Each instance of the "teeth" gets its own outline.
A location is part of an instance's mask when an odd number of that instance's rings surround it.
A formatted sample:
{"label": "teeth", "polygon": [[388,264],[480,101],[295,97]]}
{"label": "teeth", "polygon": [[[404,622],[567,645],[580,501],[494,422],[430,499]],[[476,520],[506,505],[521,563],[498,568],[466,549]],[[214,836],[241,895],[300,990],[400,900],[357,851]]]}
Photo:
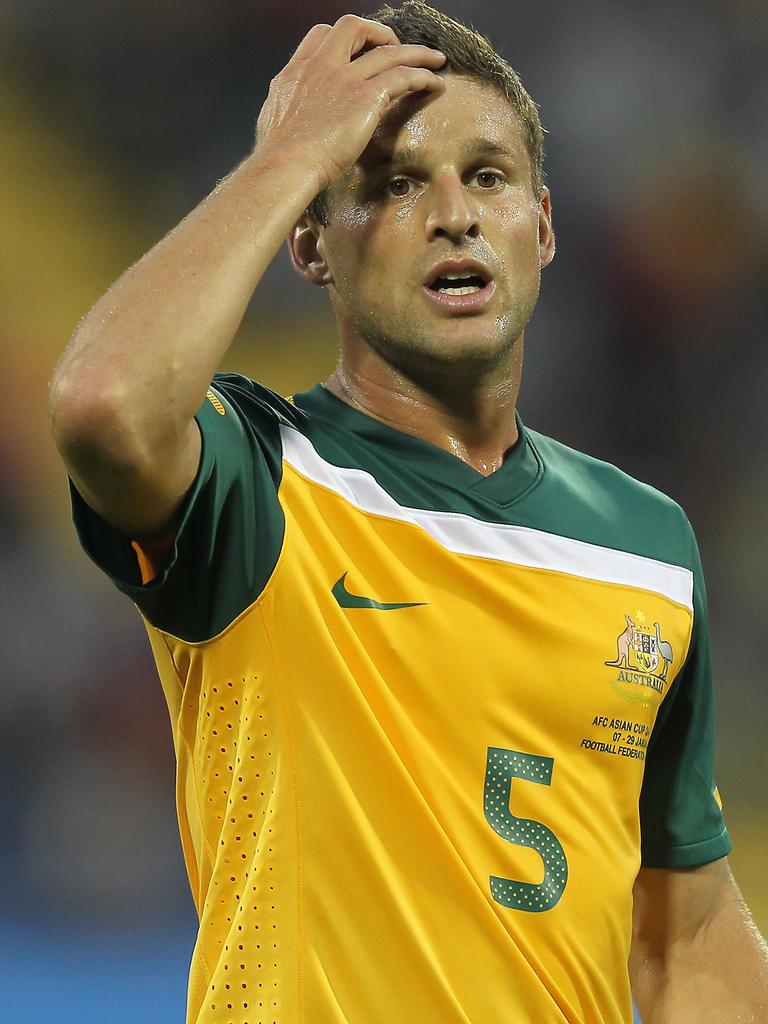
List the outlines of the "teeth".
{"label": "teeth", "polygon": [[[480,287],[476,285],[464,287],[442,287],[438,289],[439,292],[444,294],[459,295],[465,295],[474,293],[480,291]],[[449,275],[443,275],[449,279],[457,279],[455,278],[450,278]]]}
{"label": "teeth", "polygon": [[446,273],[439,275],[448,280],[456,280],[465,279],[471,277],[477,276],[473,271],[469,270],[463,272],[455,273]]}

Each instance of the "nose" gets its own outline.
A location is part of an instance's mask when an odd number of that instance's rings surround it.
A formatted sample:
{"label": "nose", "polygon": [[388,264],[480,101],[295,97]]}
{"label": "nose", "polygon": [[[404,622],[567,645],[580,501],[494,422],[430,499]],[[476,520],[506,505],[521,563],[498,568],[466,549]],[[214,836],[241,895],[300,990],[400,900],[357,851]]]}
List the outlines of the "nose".
{"label": "nose", "polygon": [[468,237],[476,237],[481,233],[478,212],[459,177],[452,174],[444,174],[435,179],[431,192],[430,205],[425,227],[428,242],[443,237],[459,242]]}

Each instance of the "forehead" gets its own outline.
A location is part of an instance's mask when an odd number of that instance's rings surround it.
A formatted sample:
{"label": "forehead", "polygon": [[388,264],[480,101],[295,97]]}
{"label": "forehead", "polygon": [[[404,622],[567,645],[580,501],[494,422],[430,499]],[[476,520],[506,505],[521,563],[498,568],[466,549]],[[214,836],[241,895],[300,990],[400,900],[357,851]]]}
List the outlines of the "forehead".
{"label": "forehead", "polygon": [[524,126],[519,116],[504,95],[491,84],[451,73],[443,75],[446,85],[445,91],[438,96],[421,94],[406,97],[394,104],[384,117],[356,165],[365,172],[382,164],[404,162],[410,159],[451,159],[456,156],[464,156],[479,148],[487,150],[496,147],[514,156],[523,157],[527,154]]}

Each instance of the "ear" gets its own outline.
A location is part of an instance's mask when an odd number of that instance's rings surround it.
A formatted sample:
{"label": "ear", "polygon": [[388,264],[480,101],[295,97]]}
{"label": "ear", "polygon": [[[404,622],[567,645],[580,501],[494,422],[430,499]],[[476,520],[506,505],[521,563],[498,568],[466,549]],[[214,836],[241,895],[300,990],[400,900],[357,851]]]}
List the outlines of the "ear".
{"label": "ear", "polygon": [[554,258],[556,247],[554,229],[553,231],[551,196],[548,188],[544,187],[539,205],[539,239],[540,267],[548,266]]}
{"label": "ear", "polygon": [[308,282],[320,286],[326,286],[334,281],[325,259],[325,242],[321,228],[311,216],[304,214],[291,230],[287,240],[291,262],[296,272]]}

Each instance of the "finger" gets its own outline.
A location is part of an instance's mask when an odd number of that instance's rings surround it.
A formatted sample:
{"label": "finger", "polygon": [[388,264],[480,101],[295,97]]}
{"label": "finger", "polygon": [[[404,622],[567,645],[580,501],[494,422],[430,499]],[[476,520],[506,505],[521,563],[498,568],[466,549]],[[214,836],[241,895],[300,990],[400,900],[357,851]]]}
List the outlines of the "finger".
{"label": "finger", "polygon": [[363,78],[369,79],[390,69],[397,66],[406,66],[434,68],[438,68],[445,64],[446,58],[444,54],[439,51],[423,45],[384,45],[374,48],[355,60],[352,65],[356,73],[361,72]]}
{"label": "finger", "polygon": [[307,59],[312,56],[328,33],[332,31],[332,26],[325,24],[317,24],[311,28],[299,45],[292,56],[291,60],[302,60]]}
{"label": "finger", "polygon": [[424,68],[415,68],[400,66],[380,74],[371,82],[379,88],[380,95],[385,104],[391,103],[407,94],[422,91],[436,93],[440,93],[445,90],[446,84],[443,78]]}
{"label": "finger", "polygon": [[336,62],[347,62],[357,53],[364,48],[385,45],[399,45],[399,39],[391,28],[370,20],[347,14],[338,19],[331,32],[327,34],[318,51]]}

